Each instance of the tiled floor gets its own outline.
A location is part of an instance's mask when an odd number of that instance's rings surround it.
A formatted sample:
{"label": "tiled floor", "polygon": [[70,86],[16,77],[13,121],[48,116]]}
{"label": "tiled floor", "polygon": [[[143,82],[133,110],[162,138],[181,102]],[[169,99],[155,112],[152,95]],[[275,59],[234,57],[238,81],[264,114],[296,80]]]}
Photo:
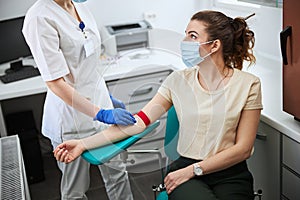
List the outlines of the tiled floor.
{"label": "tiled floor", "polygon": [[[51,154],[43,154],[43,162],[44,166],[45,180],[41,182],[29,185],[32,200],[60,200],[59,189],[59,180],[61,175],[56,165],[56,162]],[[158,171],[143,173],[129,173],[129,176],[132,190],[135,200],[154,200],[154,195],[152,191],[152,185],[160,183],[161,177],[159,169]],[[91,166],[91,180],[90,187],[87,193],[89,200],[108,200],[102,180],[101,176],[96,166]]]}

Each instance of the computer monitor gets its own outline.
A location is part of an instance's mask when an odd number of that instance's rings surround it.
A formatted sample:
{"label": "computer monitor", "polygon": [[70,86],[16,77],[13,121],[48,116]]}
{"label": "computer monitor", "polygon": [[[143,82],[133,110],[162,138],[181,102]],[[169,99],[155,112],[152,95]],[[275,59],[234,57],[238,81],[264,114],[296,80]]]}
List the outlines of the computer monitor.
{"label": "computer monitor", "polygon": [[22,29],[24,18],[24,16],[20,17],[19,17],[11,19],[0,21],[0,45],[1,49],[0,58],[0,64],[11,62],[19,61],[22,58],[26,57],[31,56],[31,52],[26,42],[22,33]]}

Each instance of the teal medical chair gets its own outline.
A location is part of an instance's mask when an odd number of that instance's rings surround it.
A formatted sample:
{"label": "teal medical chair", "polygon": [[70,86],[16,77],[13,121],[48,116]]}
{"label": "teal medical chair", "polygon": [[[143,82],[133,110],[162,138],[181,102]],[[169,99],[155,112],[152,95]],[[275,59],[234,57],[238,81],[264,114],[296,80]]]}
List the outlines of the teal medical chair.
{"label": "teal medical chair", "polygon": [[[162,164],[162,157],[159,150],[155,149],[149,150],[126,150],[131,146],[143,137],[147,135],[152,132],[155,128],[159,126],[160,122],[158,120],[148,126],[144,131],[136,135],[129,137],[125,139],[111,144],[97,148],[85,151],[81,156],[88,162],[95,165],[99,165],[103,164],[107,162],[119,154],[124,152],[135,153],[154,153],[158,155],[159,167],[160,165],[162,176],[161,183],[158,187],[153,186],[154,193],[162,191],[157,197],[157,199],[163,200],[168,198],[167,194],[164,190],[163,182],[165,173],[164,168]],[[164,141],[164,146],[165,152],[169,160],[176,160],[179,156],[176,150],[178,138],[178,134],[179,125],[175,109],[171,107],[168,112],[166,129],[166,133]]]}
{"label": "teal medical chair", "polygon": [[154,196],[156,196],[156,200],[168,200],[168,196],[165,190],[164,182],[163,182],[165,175],[168,170],[169,163],[178,159],[180,156],[177,151],[178,136],[179,127],[179,123],[176,112],[176,111],[173,105],[169,110],[168,112],[166,124],[166,129],[164,143],[164,150],[167,157],[167,159],[166,164],[164,168],[161,168],[163,176],[162,178],[162,182],[157,186],[152,186],[152,189],[154,193]]}
{"label": "teal medical chair", "polygon": [[[149,150],[140,150],[136,151],[134,150],[128,150],[125,152],[132,153],[154,153],[158,154],[158,159],[160,167],[162,179],[160,184],[156,186],[151,186],[156,200],[168,200],[168,196],[165,190],[164,182],[163,182],[165,175],[168,170],[169,163],[179,158],[180,156],[177,151],[179,124],[175,108],[171,107],[168,112],[166,125],[166,129],[164,143],[164,149],[167,159],[165,166],[162,165],[162,157],[159,150],[155,149]],[[104,163],[108,161],[115,156],[124,151],[140,139],[145,136],[151,132],[160,124],[158,120],[147,127],[145,131],[137,135],[132,136],[121,141],[102,147],[90,150],[83,153],[82,156],[83,158],[92,164],[99,165]],[[259,190],[253,194],[261,200],[262,194],[262,190]]]}

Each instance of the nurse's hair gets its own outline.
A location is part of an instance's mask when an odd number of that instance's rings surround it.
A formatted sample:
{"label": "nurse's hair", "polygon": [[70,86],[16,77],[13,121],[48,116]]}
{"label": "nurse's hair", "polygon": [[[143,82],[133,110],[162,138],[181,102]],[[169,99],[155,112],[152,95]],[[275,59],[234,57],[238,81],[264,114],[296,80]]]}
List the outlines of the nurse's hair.
{"label": "nurse's hair", "polygon": [[192,16],[191,20],[197,20],[203,22],[206,28],[205,30],[208,35],[208,41],[219,39],[222,44],[223,58],[227,67],[233,67],[239,69],[243,69],[243,60],[249,61],[249,65],[253,64],[256,60],[253,54],[253,49],[255,41],[254,32],[250,30],[246,22],[248,18],[253,16],[253,14],[245,18],[239,17],[234,18],[228,17],[222,13],[217,11],[205,10],[207,11],[201,11],[197,13]]}

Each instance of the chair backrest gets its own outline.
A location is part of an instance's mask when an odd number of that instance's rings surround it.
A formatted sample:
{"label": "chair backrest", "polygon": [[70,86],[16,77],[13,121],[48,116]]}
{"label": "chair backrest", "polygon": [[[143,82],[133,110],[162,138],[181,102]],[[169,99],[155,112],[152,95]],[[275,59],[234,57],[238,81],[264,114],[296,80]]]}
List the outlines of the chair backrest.
{"label": "chair backrest", "polygon": [[166,126],[166,131],[165,135],[164,146],[165,152],[167,156],[170,160],[175,160],[180,157],[180,156],[177,151],[177,146],[179,134],[178,135],[179,129],[179,123],[176,111],[173,105],[169,110],[168,112]]}
{"label": "chair backrest", "polygon": [[[179,134],[179,123],[176,111],[173,105],[169,110],[168,112],[166,125],[166,129],[164,143],[164,148],[166,155],[168,158],[168,159],[173,161],[178,159],[180,156],[177,151],[177,147]],[[164,191],[159,192],[157,196],[156,195],[156,200],[168,200],[168,195],[165,189]],[[167,169],[166,169],[167,172],[169,170]],[[168,166],[166,166],[167,168],[169,167]]]}

